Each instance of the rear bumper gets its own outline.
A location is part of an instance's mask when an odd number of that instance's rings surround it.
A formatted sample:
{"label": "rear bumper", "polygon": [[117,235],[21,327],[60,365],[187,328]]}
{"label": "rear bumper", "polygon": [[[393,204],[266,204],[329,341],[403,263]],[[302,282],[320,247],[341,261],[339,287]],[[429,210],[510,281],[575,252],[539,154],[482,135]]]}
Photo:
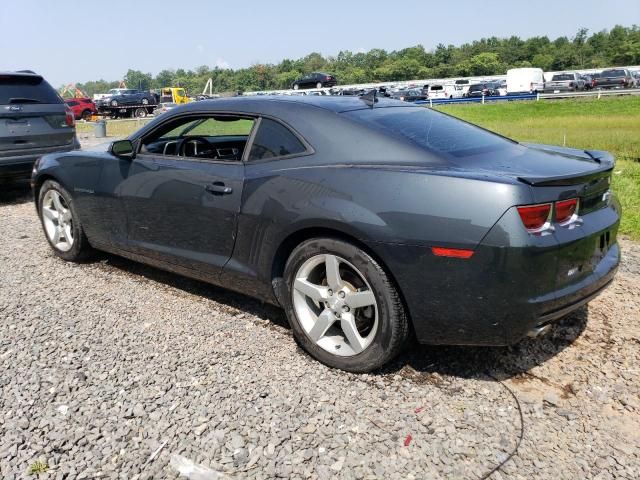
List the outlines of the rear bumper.
{"label": "rear bumper", "polygon": [[15,180],[19,179],[30,178],[34,163],[40,157],[50,153],[65,152],[79,149],[80,145],[76,137],[74,137],[73,143],[69,145],[54,147],[47,147],[34,149],[19,155],[15,155],[4,157],[0,157],[0,179],[5,180]]}
{"label": "rear bumper", "polygon": [[[506,214],[475,249],[473,256],[468,260],[434,256],[429,247],[372,244],[371,248],[381,257],[390,270],[404,298],[418,341],[427,344],[490,345],[509,345],[517,342],[536,329],[562,317],[584,305],[604,290],[614,277],[620,260],[620,250],[616,240],[619,215],[615,208],[609,207],[591,214],[589,225],[543,237],[518,233],[520,219]],[[606,239],[601,249],[601,239]]]}

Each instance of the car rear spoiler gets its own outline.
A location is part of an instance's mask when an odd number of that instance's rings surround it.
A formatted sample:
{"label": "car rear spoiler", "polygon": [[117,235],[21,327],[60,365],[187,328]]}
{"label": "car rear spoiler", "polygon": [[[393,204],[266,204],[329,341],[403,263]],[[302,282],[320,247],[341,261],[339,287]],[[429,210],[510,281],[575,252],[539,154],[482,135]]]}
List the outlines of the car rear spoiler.
{"label": "car rear spoiler", "polygon": [[597,169],[581,174],[573,174],[557,176],[541,177],[518,177],[518,181],[534,186],[563,186],[576,185],[590,182],[603,177],[609,176],[615,165],[615,159],[612,154],[606,151],[592,150],[581,150],[563,147],[557,147],[549,145],[533,144],[522,144],[525,146],[535,149],[579,157],[590,160],[599,165]]}

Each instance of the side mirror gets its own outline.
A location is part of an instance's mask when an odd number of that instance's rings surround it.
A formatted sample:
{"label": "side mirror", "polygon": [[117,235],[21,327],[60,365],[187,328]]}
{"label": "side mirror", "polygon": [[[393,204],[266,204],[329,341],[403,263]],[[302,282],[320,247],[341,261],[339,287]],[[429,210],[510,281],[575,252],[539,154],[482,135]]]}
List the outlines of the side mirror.
{"label": "side mirror", "polygon": [[113,142],[110,146],[109,150],[111,154],[119,158],[133,160],[135,157],[135,153],[133,144],[130,140],[126,139]]}

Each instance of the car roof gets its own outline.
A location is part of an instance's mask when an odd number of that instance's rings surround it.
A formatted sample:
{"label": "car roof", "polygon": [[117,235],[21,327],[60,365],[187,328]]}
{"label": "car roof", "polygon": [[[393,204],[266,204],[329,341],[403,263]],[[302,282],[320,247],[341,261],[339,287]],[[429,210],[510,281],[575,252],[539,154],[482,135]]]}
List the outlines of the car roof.
{"label": "car roof", "polygon": [[[338,113],[355,110],[370,108],[368,104],[358,96],[342,96],[338,95],[318,96],[291,96],[265,95],[263,96],[245,96],[215,99],[189,103],[181,107],[181,111],[208,111],[212,109],[250,113],[268,113],[286,104],[291,104],[303,107],[316,108]],[[378,101],[373,108],[396,107],[416,107],[405,102],[378,97]]]}

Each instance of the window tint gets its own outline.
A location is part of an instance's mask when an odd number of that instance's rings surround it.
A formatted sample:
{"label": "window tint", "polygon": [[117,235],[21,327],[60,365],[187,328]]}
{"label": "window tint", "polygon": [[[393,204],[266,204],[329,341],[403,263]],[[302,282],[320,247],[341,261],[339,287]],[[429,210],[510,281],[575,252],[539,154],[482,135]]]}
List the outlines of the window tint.
{"label": "window tint", "polygon": [[389,107],[383,108],[352,111],[344,114],[358,121],[363,122],[393,136],[410,141],[430,151],[445,153],[460,157],[501,149],[511,145],[510,141],[501,137],[459,120],[426,108]]}
{"label": "window tint", "polygon": [[249,160],[265,159],[303,153],[307,150],[300,140],[288,129],[279,123],[272,120],[263,118],[254,139],[252,147],[249,156]]}
{"label": "window tint", "polygon": [[61,104],[62,100],[54,89],[40,76],[14,75],[0,75],[0,104],[36,103],[55,104]]}
{"label": "window tint", "polygon": [[574,80],[574,78],[573,74],[556,74],[558,75],[553,75],[552,80],[553,81],[559,81]]}

